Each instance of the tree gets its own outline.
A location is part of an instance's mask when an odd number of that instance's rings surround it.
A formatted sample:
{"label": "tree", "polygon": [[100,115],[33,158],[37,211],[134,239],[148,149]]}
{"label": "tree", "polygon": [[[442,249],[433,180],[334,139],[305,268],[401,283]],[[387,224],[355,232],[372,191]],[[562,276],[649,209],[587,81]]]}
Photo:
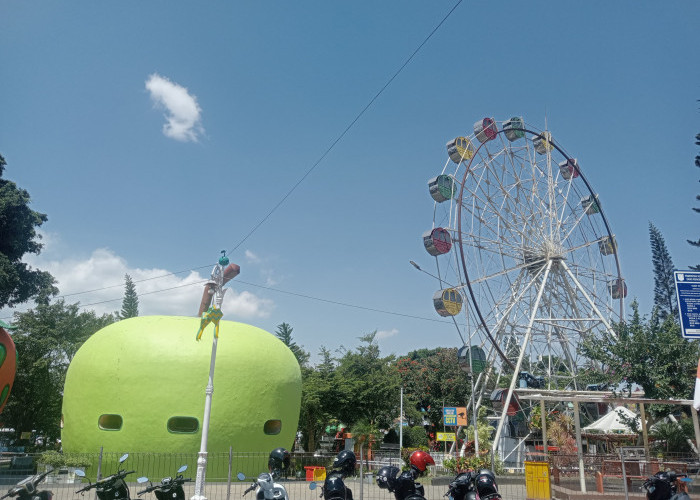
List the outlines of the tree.
{"label": "tree", "polygon": [[[687,240],[689,244],[696,247],[700,247],[700,238],[697,240]],[[700,168],[700,153],[695,158],[695,166]],[[700,134],[697,134],[695,138],[695,144],[700,147]],[[690,269],[697,271],[700,271],[700,264],[695,266],[690,266]],[[700,213],[700,207],[693,207],[692,210],[696,212],[696,213]],[[700,195],[696,195],[696,201],[700,201]]]}
{"label": "tree", "polygon": [[418,351],[414,351],[399,359],[396,364],[404,387],[405,395],[409,400],[416,401],[428,420],[435,426],[442,424],[442,406],[464,406],[469,399],[471,392],[471,385],[465,372],[457,365],[457,348],[437,348],[433,350],[422,349]]}
{"label": "tree", "polygon": [[[597,374],[599,382],[609,383],[611,387],[619,387],[623,390],[631,391],[634,384],[641,386],[647,398],[658,399],[684,399],[694,392],[695,376],[700,350],[698,344],[682,337],[679,324],[670,317],[661,323],[654,314],[649,321],[640,315],[637,301],[631,303],[632,313],[628,321],[613,325],[618,337],[605,334],[587,337],[582,344],[581,351],[583,355],[602,364],[604,369]],[[660,416],[668,409],[651,407]]]}
{"label": "tree", "polygon": [[336,374],[339,399],[333,413],[352,430],[354,424],[364,421],[368,424],[383,428],[389,427],[398,416],[400,403],[400,383],[393,356],[382,357],[376,339],[376,331],[358,338],[362,342],[356,350],[348,351],[339,359]]}
{"label": "tree", "polygon": [[666,247],[664,239],[659,230],[655,227],[653,223],[649,222],[650,245],[651,244],[654,279],[654,303],[658,311],[658,317],[663,320],[670,316],[675,319],[678,314],[675,289],[674,266],[671,257]]}
{"label": "tree", "polygon": [[79,304],[66,304],[62,299],[54,303],[41,303],[27,312],[15,314],[13,340],[16,346],[18,361],[13,391],[3,412],[3,420],[6,427],[14,428],[18,437],[21,432],[35,430],[38,434],[48,437],[47,442],[53,441],[60,436],[60,425],[62,397],[66,371],[72,359],[81,345],[95,332],[114,321],[113,316],[109,314],[98,317],[94,311],[79,312]]}
{"label": "tree", "polygon": [[300,366],[306,366],[310,357],[309,353],[307,352],[293,341],[292,336],[293,328],[288,324],[283,322],[278,326],[275,334],[292,352],[295,356]]}
{"label": "tree", "polygon": [[336,366],[330,352],[322,346],[319,353],[323,361],[315,368],[306,366],[301,366],[302,376],[302,397],[299,424],[299,428],[302,432],[302,446],[309,452],[315,451],[319,438],[326,425],[334,416],[334,410],[338,407],[339,395],[338,385],[336,381]]}
{"label": "tree", "polygon": [[7,161],[0,154],[0,307],[17,305],[37,296],[45,298],[58,292],[54,286],[55,280],[48,272],[33,269],[21,260],[26,253],[39,254],[42,246],[38,241],[41,237],[36,231],[47,219],[46,215],[29,209],[30,197],[26,190],[18,188],[15,183],[1,178]]}
{"label": "tree", "polygon": [[125,293],[123,298],[121,312],[116,314],[118,319],[125,319],[139,316],[138,306],[139,302],[134,283],[129,274],[125,274]]}

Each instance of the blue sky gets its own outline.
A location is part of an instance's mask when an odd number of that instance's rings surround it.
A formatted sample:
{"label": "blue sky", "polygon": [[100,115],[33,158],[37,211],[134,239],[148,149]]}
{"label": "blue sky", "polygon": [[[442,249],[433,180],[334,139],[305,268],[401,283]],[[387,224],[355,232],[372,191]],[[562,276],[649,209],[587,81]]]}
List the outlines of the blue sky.
{"label": "blue sky", "polygon": [[699,132],[698,2],[462,2],[378,99],[272,215],[246,239],[246,235],[296,184],[438,24],[456,2],[167,2],[24,2],[0,2],[0,66],[2,70],[0,151],[9,163],[4,175],[29,191],[35,209],[49,215],[43,230],[46,251],[28,261],[55,274],[66,299],[92,305],[98,312],[119,310],[125,271],[137,281],[142,313],[196,315],[202,285],[183,286],[204,279],[223,248],[242,269],[223,306],[225,318],[250,323],[272,331],[282,321],[292,324],[296,341],[308,350],[357,346],[357,337],[378,329],[383,352],[400,354],[419,347],[457,346],[460,342],[453,326],[438,316],[431,305],[436,283],[407,264],[412,259],[430,271],[431,262],[420,235],[432,225],[433,203],[427,191],[427,180],[440,172],[446,160],[445,142],[458,135],[471,134],[473,122],[487,115],[502,121],[516,114],[544,129],[545,119],[556,140],[580,162],[599,196],[619,243],[622,267],[630,292],[648,312],[654,297],[647,223],[651,221],[662,231],[677,269],[700,263],[700,252],[685,242],[700,237],[700,216],[690,211],[700,190],[694,135]]}

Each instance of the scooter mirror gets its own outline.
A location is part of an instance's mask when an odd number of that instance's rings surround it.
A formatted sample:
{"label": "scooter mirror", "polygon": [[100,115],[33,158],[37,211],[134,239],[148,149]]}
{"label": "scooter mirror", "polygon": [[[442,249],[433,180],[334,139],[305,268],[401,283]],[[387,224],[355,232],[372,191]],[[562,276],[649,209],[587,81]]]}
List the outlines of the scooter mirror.
{"label": "scooter mirror", "polygon": [[309,485],[309,489],[313,491],[314,490],[318,487],[317,486],[316,482],[311,482]]}
{"label": "scooter mirror", "polygon": [[148,477],[144,477],[146,476],[137,478],[137,482],[140,484],[141,484],[145,483],[149,481]]}
{"label": "scooter mirror", "polygon": [[120,464],[126,460],[129,456],[128,452],[120,457],[119,462]]}
{"label": "scooter mirror", "polygon": [[86,475],[84,471],[80,469],[76,469],[74,472],[76,476],[83,477],[83,479]]}
{"label": "scooter mirror", "polygon": [[183,465],[176,471],[179,473],[181,473],[185,471],[185,469],[186,471],[188,467],[187,465]]}
{"label": "scooter mirror", "polygon": [[245,475],[241,472],[240,471],[237,475],[238,480],[240,481],[244,481],[246,479]]}

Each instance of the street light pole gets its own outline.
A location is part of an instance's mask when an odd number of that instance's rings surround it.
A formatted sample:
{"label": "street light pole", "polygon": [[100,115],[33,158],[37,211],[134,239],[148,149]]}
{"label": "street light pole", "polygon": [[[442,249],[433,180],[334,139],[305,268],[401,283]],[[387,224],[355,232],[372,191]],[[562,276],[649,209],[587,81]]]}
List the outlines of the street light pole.
{"label": "street light pole", "polygon": [[[190,500],[207,500],[204,491],[207,462],[207,445],[213,390],[213,385],[218,338],[219,321],[223,315],[221,311],[221,306],[226,289],[223,288],[226,283],[240,273],[240,267],[235,264],[229,264],[229,260],[224,251],[222,256],[212,271],[211,278],[206,284],[201,303],[199,314],[201,318],[200,329],[197,336],[198,341],[201,337],[204,329],[211,321],[215,326],[215,333],[213,340],[208,381],[205,392],[205,406],[202,427],[202,433],[200,451],[198,455],[195,485],[195,492]],[[210,306],[213,299],[214,305]]]}

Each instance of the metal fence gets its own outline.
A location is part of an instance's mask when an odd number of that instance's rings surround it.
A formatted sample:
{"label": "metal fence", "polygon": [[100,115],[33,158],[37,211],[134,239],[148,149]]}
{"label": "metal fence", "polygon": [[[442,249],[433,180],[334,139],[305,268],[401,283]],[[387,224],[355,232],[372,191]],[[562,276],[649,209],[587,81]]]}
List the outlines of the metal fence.
{"label": "metal fence", "polygon": [[[248,480],[239,482],[236,476],[239,471],[251,479],[267,469],[268,453],[230,453],[208,453],[205,495],[210,500],[223,500],[240,499],[244,490],[251,484]],[[137,492],[145,487],[135,481],[138,477],[145,476],[155,483],[168,476],[174,476],[181,465],[188,465],[185,477],[196,477],[197,454],[131,453],[122,468],[136,472],[126,477],[132,498],[137,498]],[[288,476],[282,480],[291,500],[318,500],[320,490],[312,491],[309,487],[311,480],[323,481],[327,467],[331,466],[335,456],[300,453],[292,453]],[[402,466],[398,450],[380,450],[373,453],[371,457],[359,456],[355,476],[347,478],[345,483],[352,491],[354,500],[394,500],[393,494],[376,486],[375,477],[376,470],[385,465]],[[59,467],[50,474],[41,488],[50,489],[54,495],[54,500],[92,500],[96,498],[93,490],[82,496],[74,492],[87,482],[75,475],[73,467]],[[84,469],[92,481],[97,477],[104,477],[118,470],[121,453],[69,455],[73,460],[79,458],[88,465]],[[419,480],[424,485],[427,499],[441,499],[447,491],[447,485],[454,476],[448,476],[436,468],[431,468],[430,475]],[[504,497],[512,500],[525,499],[524,476],[499,477],[499,486]],[[8,488],[33,472],[28,469],[14,476],[0,458],[0,484],[8,485],[0,488]],[[31,455],[38,471],[46,470],[39,455]],[[188,498],[194,495],[194,481],[185,484],[185,493]],[[145,495],[144,500],[155,500],[153,494]],[[246,498],[254,499],[250,494]]]}
{"label": "metal fence", "polygon": [[[578,455],[549,454],[548,458],[553,498],[586,498],[583,489],[590,493],[602,490],[623,497],[625,489],[638,495],[644,478],[660,470],[673,469],[677,472],[685,472],[699,484],[700,463],[695,455],[667,453],[647,460],[625,465],[626,483],[623,477],[619,455],[583,455],[583,488],[579,472]],[[236,476],[241,471],[250,479],[267,470],[268,453],[227,453],[209,453],[206,475],[205,496],[210,500],[224,500],[239,499],[250,481],[239,482]],[[127,478],[132,498],[137,498],[136,493],[144,487],[135,482],[138,477],[145,476],[155,483],[168,476],[173,476],[181,465],[188,465],[185,477],[196,477],[197,454],[131,453],[122,468],[136,471]],[[292,453],[288,477],[283,480],[291,500],[318,500],[320,492],[308,489],[311,480],[323,481],[327,467],[331,466],[335,455]],[[393,500],[393,494],[376,486],[374,474],[383,465],[402,465],[397,451],[374,452],[370,458],[364,456],[359,460],[355,476],[347,479],[345,484],[352,490],[355,500]],[[82,497],[74,493],[85,482],[76,476],[72,467],[59,467],[47,477],[44,487],[54,492],[54,500],[94,500],[94,490]],[[70,455],[74,459],[79,458],[88,465],[85,469],[91,481],[118,471],[120,454],[114,453],[95,454]],[[422,480],[428,500],[441,500],[447,491],[447,485],[455,477],[441,467],[431,467],[430,474]],[[526,476],[521,472],[498,475],[497,480],[502,497],[511,500],[526,500]],[[7,457],[0,456],[0,484],[0,488],[5,489],[32,473],[32,469],[12,470]],[[29,455],[39,472],[45,470],[40,455]],[[185,483],[185,492],[188,498],[194,495],[194,482]],[[542,456],[529,456],[535,460],[543,460]],[[155,500],[150,493],[143,500]],[[691,488],[691,492],[700,491],[700,486]],[[21,462],[26,465],[26,458]]]}

